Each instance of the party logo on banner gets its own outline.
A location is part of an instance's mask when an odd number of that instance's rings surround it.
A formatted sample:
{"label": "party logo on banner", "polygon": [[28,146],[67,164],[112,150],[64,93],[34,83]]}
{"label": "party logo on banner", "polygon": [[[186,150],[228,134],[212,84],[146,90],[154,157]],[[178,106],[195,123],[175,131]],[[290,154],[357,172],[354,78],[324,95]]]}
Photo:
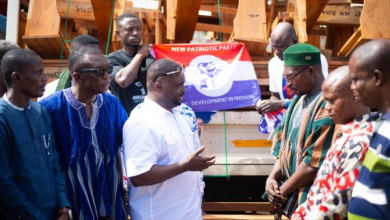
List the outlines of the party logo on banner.
{"label": "party logo on banner", "polygon": [[187,91],[183,99],[183,102],[198,112],[205,111],[223,110],[255,105],[260,96],[260,92],[254,68],[249,55],[244,45],[238,44],[220,43],[214,44],[183,44],[153,45],[154,54],[156,59],[170,59],[182,64],[186,64],[186,81],[185,86]]}

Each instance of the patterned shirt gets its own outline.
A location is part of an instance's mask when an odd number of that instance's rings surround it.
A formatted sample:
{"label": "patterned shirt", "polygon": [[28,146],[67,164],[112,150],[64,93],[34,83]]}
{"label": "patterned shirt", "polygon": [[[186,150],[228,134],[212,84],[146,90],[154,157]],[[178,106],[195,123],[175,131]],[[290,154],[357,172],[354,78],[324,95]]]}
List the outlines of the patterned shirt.
{"label": "patterned shirt", "polygon": [[55,92],[60,91],[67,88],[71,87],[71,83],[72,79],[69,69],[66,69],[60,74],[58,83]]}
{"label": "patterned shirt", "polygon": [[[277,129],[273,141],[274,144],[270,153],[279,158],[281,165],[280,165],[284,180],[289,179],[295,172],[301,162],[304,162],[310,166],[319,168],[323,161],[327,152],[331,145],[334,131],[334,124],[330,119],[326,110],[324,109],[325,105],[325,101],[322,95],[319,95],[307,108],[302,115],[302,119],[299,127],[295,128],[293,126],[296,116],[300,115],[306,105],[304,104],[305,96],[300,98],[296,97],[292,100],[289,108],[284,117],[282,122]],[[310,183],[305,186],[300,188],[298,203],[301,204],[306,200],[307,193],[313,183]]]}
{"label": "patterned shirt", "polygon": [[358,175],[373,132],[374,121],[378,118],[378,115],[369,115],[367,114],[342,126],[336,135],[336,139],[326,156],[322,165],[318,172],[314,183],[310,190],[307,200],[297,208],[292,218],[307,219],[313,220],[316,219],[347,219],[347,206],[351,198],[352,190]]}
{"label": "patterned shirt", "polygon": [[353,220],[379,220],[390,219],[390,140],[390,112],[387,112],[377,124],[374,128],[374,133],[357,181],[354,187],[352,195],[352,199],[348,208],[348,219]]}
{"label": "patterned shirt", "polygon": [[121,220],[127,220],[125,205],[122,198],[123,193],[122,186],[122,177],[117,166],[117,157],[119,148],[122,144],[122,131],[127,115],[120,103],[113,95],[106,93],[96,95],[96,99],[92,106],[92,112],[89,120],[87,116],[85,105],[77,100],[71,91],[71,88],[67,88],[44,99],[40,102],[48,112],[51,119],[58,152],[61,164],[65,172],[66,187],[72,208],[73,216],[73,220],[96,220],[100,217],[106,217],[110,216],[110,219]]}

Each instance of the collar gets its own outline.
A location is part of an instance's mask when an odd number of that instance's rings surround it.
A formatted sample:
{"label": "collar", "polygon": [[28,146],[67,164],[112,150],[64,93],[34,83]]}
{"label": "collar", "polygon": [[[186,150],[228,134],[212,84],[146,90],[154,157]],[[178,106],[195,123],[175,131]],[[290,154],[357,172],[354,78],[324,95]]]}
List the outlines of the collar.
{"label": "collar", "polygon": [[[71,86],[70,88],[64,89],[63,92],[66,99],[70,104],[72,107],[78,110],[86,106],[85,105],[85,104],[81,102],[78,101],[74,96],[71,90]],[[97,94],[96,97],[95,101],[91,104],[93,104],[98,108],[100,108],[102,106],[103,102],[103,98],[102,94]]]}
{"label": "collar", "polygon": [[350,122],[343,125],[341,127],[337,133],[336,136],[339,137],[342,135],[352,135],[361,134],[361,129],[368,126],[366,123],[369,122],[371,123],[376,121],[379,117],[380,119],[380,114],[374,113],[369,113],[371,114],[366,114],[360,117],[355,119]]}
{"label": "collar", "polygon": [[172,115],[175,111],[179,111],[176,108],[176,107],[172,109],[172,112],[169,111],[162,107],[157,103],[149,98],[147,97],[149,96],[145,96],[144,101],[143,103],[147,105],[150,105],[150,108],[154,109],[154,112],[160,114],[165,114],[167,113]]}
{"label": "collar", "polygon": [[[6,103],[10,105],[10,106],[16,110],[20,111],[24,111],[26,108],[22,108],[17,106],[10,102],[8,98],[7,99],[7,94],[6,92],[3,96],[4,99]],[[30,109],[30,103],[27,108],[27,109]]]}

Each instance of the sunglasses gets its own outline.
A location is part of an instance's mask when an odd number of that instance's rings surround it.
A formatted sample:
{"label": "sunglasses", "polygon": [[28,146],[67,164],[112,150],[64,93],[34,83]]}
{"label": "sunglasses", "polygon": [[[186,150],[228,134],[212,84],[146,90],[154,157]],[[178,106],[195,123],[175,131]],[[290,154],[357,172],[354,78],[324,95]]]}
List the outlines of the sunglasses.
{"label": "sunglasses", "polygon": [[306,67],[299,71],[299,72],[287,75],[283,75],[283,76],[286,80],[290,80],[290,81],[294,79],[297,75],[301,73],[305,70],[313,66],[309,66],[307,67]]}
{"label": "sunglasses", "polygon": [[107,71],[108,74],[111,74],[113,70],[113,66],[110,65],[110,66],[102,68],[96,68],[80,69],[73,72],[84,73],[93,73],[98,77],[103,77]]}
{"label": "sunglasses", "polygon": [[161,73],[157,74],[155,78],[154,77],[153,81],[154,83],[157,79],[158,78],[162,76],[173,75],[171,74],[180,75],[184,75],[185,71],[186,68],[184,64],[182,64],[182,65],[178,67],[176,71],[174,71],[166,73]]}

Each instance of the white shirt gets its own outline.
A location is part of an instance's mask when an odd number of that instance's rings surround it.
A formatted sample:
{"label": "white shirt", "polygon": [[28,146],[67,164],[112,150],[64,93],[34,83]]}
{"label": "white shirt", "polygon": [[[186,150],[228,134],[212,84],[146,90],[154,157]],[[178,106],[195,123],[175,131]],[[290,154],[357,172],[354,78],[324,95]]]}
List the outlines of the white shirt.
{"label": "white shirt", "polygon": [[[149,171],[153,165],[159,165],[164,166],[173,164],[185,160],[190,153],[196,150],[195,137],[184,115],[180,114],[180,109],[176,108],[172,109],[172,113],[166,110],[146,96],[144,102],[135,108],[126,122],[123,129],[123,133],[125,153],[125,163],[128,177],[133,177]],[[180,220],[185,219],[198,220],[202,219],[201,205],[200,184],[200,172],[186,172],[160,183],[148,186],[134,187],[130,180],[130,191],[129,195],[130,215],[132,220]]]}
{"label": "white shirt", "polygon": [[50,96],[50,95],[55,93],[59,80],[60,79],[57,79],[47,84],[46,85],[45,90],[43,96],[38,98],[38,101],[42,100],[42,99],[47,97]]}
{"label": "white shirt", "polygon": [[[276,56],[270,60],[268,65],[269,81],[270,85],[269,86],[269,90],[274,93],[279,93],[281,101],[287,97],[284,97],[283,92],[283,79],[284,65],[284,61],[281,60]],[[325,78],[328,74],[328,64],[326,58],[321,53],[321,60],[322,72]]]}

